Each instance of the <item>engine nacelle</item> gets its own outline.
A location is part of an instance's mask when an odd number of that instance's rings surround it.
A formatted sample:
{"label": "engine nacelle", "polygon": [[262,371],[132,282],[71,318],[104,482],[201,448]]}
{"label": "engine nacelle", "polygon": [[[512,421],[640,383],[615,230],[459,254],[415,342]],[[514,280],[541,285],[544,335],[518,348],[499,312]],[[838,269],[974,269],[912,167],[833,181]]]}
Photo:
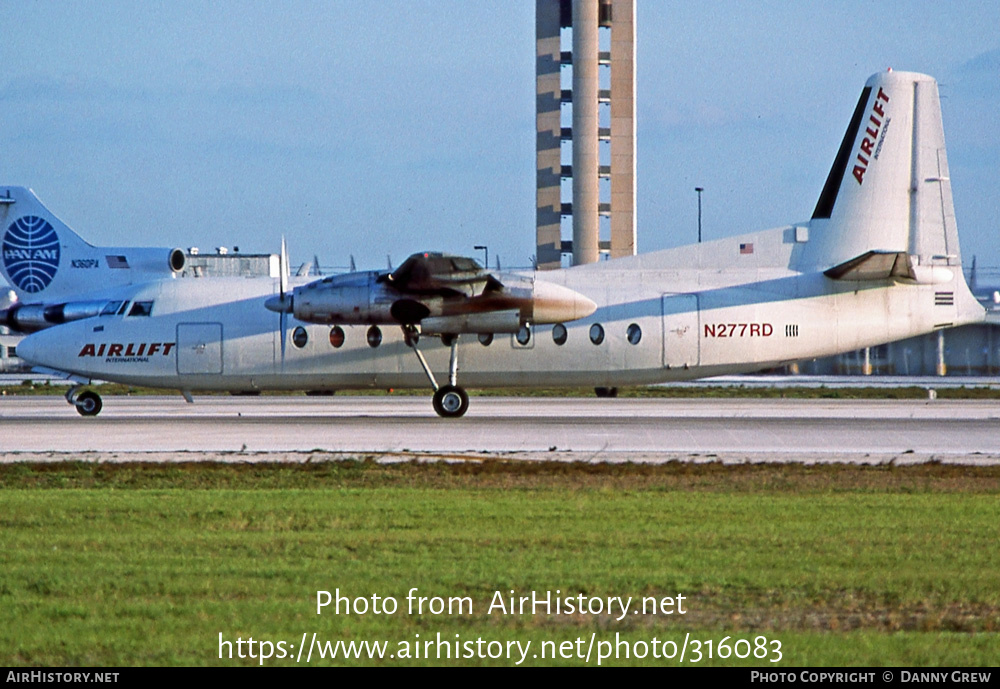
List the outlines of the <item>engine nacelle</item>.
{"label": "engine nacelle", "polygon": [[108,301],[94,301],[71,302],[60,304],[16,304],[0,312],[0,324],[5,325],[18,332],[30,333],[67,322],[98,316]]}
{"label": "engine nacelle", "polygon": [[453,281],[446,275],[425,279],[416,288],[412,287],[415,280],[393,279],[391,274],[368,271],[328,277],[296,288],[290,293],[266,299],[265,306],[272,311],[291,314],[300,321],[314,323],[352,325],[420,325],[423,332],[430,334],[489,333],[516,333],[527,323],[544,324],[571,321],[588,316],[596,310],[596,304],[588,298],[566,287],[519,275],[485,276],[459,274]]}
{"label": "engine nacelle", "polygon": [[391,311],[393,303],[400,299],[400,295],[386,285],[376,282],[379,272],[369,271],[329,277],[295,289],[292,298],[292,312],[295,318],[306,322],[330,324],[387,324],[398,323]]}

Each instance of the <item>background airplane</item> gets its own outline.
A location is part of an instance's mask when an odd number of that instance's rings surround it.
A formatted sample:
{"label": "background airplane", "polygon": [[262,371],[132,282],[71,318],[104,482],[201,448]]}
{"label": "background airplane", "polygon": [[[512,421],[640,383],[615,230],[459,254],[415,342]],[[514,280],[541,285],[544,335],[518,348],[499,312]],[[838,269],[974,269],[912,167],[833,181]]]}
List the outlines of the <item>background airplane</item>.
{"label": "background airplane", "polygon": [[[415,255],[394,271],[366,271],[290,286],[284,248],[279,278],[177,279],[173,253],[151,249],[148,268],[136,279],[98,286],[64,261],[93,260],[93,250],[47,213],[25,189],[0,190],[10,200],[0,207],[4,239],[3,270],[23,302],[6,312],[7,323],[41,326],[19,346],[19,355],[41,367],[65,373],[76,381],[105,380],[181,390],[189,400],[194,390],[324,390],[432,385],[436,412],[443,416],[462,416],[469,402],[459,379],[468,387],[579,385],[612,387],[744,372],[859,349],[983,319],[984,313],[963,278],[936,82],[926,75],[887,71],[870,77],[863,90],[810,220],[747,235],[540,274],[505,275],[484,270],[472,260],[429,253]],[[77,388],[68,397],[84,415],[100,412],[100,397]],[[440,387],[432,372],[447,370],[449,383]]]}

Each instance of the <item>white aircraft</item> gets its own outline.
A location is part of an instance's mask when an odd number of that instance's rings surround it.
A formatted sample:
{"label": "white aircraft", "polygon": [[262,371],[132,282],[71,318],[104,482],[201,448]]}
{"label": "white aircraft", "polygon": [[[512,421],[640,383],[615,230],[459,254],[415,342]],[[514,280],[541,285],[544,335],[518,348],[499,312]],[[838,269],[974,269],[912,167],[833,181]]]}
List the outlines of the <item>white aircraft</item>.
{"label": "white aircraft", "polygon": [[[23,188],[0,189],[0,228],[4,228],[3,270],[21,300],[5,312],[7,322],[24,330],[39,329],[20,344],[17,354],[42,369],[61,372],[81,385],[97,380],[181,390],[188,402],[195,391],[324,390],[433,387],[436,413],[450,418],[465,414],[469,398],[462,387],[581,385],[607,387],[665,382],[752,371],[881,344],[984,319],[985,312],[967,288],[962,271],[936,81],[922,74],[888,71],[867,81],[810,220],[727,239],[554,271],[507,275],[485,270],[470,259],[434,254],[414,255],[394,271],[357,272],[290,285],[283,245],[280,278],[177,278],[184,254],[164,249],[96,249],[85,244]],[[102,401],[95,392],[76,387],[67,397],[84,416],[99,413]],[[433,372],[447,372],[448,384],[439,386]]]}

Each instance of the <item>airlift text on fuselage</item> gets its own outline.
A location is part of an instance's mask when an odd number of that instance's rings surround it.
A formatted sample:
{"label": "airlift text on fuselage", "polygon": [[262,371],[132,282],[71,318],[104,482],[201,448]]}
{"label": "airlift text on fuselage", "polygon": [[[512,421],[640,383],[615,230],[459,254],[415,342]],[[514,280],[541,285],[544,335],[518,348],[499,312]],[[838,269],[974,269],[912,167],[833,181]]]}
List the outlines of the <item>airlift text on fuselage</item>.
{"label": "airlift text on fuselage", "polygon": [[85,344],[77,357],[102,357],[107,356],[111,360],[116,357],[129,358],[133,357],[138,358],[151,356],[157,354],[169,356],[176,343],[155,343],[129,343],[125,344],[117,343],[108,344],[104,343],[97,345],[93,343]]}

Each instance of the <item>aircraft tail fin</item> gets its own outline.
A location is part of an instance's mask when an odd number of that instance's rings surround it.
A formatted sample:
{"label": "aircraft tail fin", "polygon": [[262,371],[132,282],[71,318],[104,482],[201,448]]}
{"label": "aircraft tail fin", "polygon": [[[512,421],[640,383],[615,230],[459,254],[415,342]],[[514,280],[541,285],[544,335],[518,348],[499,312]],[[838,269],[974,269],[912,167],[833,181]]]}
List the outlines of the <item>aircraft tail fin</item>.
{"label": "aircraft tail fin", "polygon": [[0,187],[0,231],[2,235],[2,258],[0,265],[3,276],[14,289],[20,300],[29,299],[46,291],[58,274],[67,254],[90,251],[94,249],[48,210],[31,190],[23,187]]}
{"label": "aircraft tail fin", "polygon": [[881,254],[906,254],[913,266],[950,266],[962,271],[937,84],[933,78],[917,73],[889,71],[873,75],[866,83],[811,219],[809,244],[801,263],[826,270],[874,252]]}
{"label": "aircraft tail fin", "polygon": [[50,303],[78,298],[80,294],[179,272],[184,267],[185,255],[181,249],[94,247],[85,241],[45,207],[30,188],[0,185],[0,273],[13,288],[19,301],[26,303]]}

